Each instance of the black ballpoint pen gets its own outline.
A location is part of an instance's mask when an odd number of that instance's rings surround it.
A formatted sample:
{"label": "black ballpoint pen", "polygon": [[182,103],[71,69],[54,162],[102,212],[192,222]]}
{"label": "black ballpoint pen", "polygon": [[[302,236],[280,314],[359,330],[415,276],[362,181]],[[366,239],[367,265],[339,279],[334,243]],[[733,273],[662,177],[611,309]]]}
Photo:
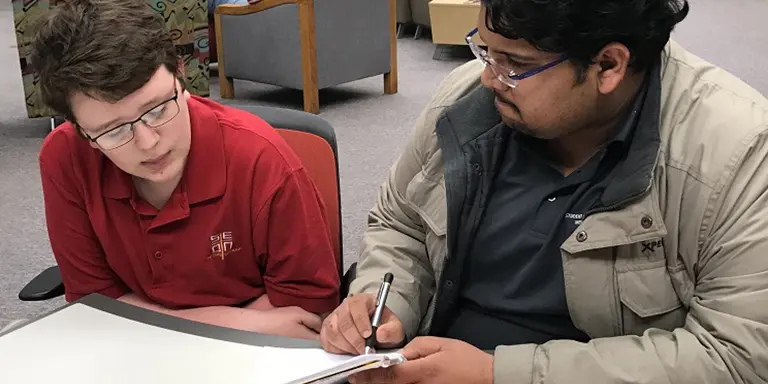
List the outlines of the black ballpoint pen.
{"label": "black ballpoint pen", "polygon": [[371,335],[366,339],[365,354],[375,353],[376,337],[376,333],[381,321],[381,317],[384,309],[386,306],[386,301],[393,278],[393,273],[386,273],[379,291],[376,302],[376,307],[371,321],[372,331]]}

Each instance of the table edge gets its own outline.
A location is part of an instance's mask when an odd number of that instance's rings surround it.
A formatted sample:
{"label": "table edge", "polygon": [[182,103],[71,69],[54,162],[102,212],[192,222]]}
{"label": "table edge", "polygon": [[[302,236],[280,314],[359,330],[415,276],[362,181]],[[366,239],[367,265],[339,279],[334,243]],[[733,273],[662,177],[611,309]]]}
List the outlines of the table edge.
{"label": "table edge", "polygon": [[0,336],[1,337],[19,331],[25,327],[75,304],[82,304],[117,316],[160,328],[212,339],[256,346],[263,346],[287,348],[321,348],[319,341],[292,338],[281,336],[264,334],[217,326],[185,319],[157,312],[129,304],[98,294],[94,293],[54,309],[19,326]]}

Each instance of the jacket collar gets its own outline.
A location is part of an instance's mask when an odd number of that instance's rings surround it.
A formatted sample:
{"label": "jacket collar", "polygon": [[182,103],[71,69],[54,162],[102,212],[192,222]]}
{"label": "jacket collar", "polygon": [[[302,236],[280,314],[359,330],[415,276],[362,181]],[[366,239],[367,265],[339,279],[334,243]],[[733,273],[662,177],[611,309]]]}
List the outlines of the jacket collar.
{"label": "jacket collar", "polygon": [[661,66],[658,64],[650,70],[645,84],[633,103],[632,109],[619,131],[619,135],[625,135],[629,138],[625,158],[616,168],[601,198],[603,207],[612,208],[637,198],[646,193],[652,184],[655,166],[658,158],[661,139],[659,129],[661,98]]}
{"label": "jacket collar", "polygon": [[[652,186],[661,150],[660,119],[662,65],[657,65],[649,74],[648,84],[642,103],[635,103],[640,109],[632,112],[633,118],[637,121],[626,157],[617,167],[601,198],[602,206],[590,213],[583,223],[563,244],[562,249],[572,254],[593,249],[621,246],[659,238],[665,236],[667,232],[659,202],[659,191]],[[588,234],[587,241],[578,239],[580,234]]]}
{"label": "jacket collar", "polygon": [[461,147],[490,131],[494,131],[498,128],[508,129],[501,120],[501,118],[494,104],[494,93],[481,85],[477,85],[473,90],[446,109],[444,116],[449,121],[452,128],[452,133]]}
{"label": "jacket collar", "polygon": [[[223,196],[227,183],[226,154],[222,132],[216,114],[200,102],[197,96],[192,95],[187,101],[191,126],[191,143],[186,165],[180,182],[181,190],[185,191],[189,205]],[[104,164],[103,181],[103,195],[108,198],[119,199],[131,198],[135,196],[135,190],[131,176],[114,165],[107,157],[102,155]]]}

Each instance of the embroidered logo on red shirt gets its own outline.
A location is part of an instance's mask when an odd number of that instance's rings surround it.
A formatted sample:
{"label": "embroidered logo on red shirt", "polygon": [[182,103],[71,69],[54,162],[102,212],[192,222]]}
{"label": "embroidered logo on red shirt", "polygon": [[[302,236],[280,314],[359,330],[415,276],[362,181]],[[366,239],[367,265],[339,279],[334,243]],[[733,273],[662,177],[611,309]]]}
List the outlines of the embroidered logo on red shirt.
{"label": "embroidered logo on red shirt", "polygon": [[241,250],[241,247],[235,247],[234,244],[233,236],[231,231],[227,231],[225,232],[219,233],[211,236],[211,254],[208,258],[221,258],[223,261],[226,256],[230,254]]}

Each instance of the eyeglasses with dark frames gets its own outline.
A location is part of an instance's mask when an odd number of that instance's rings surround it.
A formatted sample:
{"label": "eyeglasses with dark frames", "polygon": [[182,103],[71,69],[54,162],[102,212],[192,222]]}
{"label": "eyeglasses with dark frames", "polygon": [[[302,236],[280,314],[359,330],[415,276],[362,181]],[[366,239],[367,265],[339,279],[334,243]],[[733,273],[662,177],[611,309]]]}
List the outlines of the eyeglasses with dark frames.
{"label": "eyeglasses with dark frames", "polygon": [[151,128],[156,129],[166,124],[177,116],[180,110],[178,103],[178,90],[176,86],[176,80],[174,77],[174,96],[163,101],[143,114],[138,118],[134,120],[109,129],[102,133],[94,137],[89,136],[82,128],[79,129],[84,137],[90,141],[95,143],[104,150],[109,150],[118,148],[130,142],[134,137],[135,133],[135,129],[134,125],[140,121],[145,125]]}

